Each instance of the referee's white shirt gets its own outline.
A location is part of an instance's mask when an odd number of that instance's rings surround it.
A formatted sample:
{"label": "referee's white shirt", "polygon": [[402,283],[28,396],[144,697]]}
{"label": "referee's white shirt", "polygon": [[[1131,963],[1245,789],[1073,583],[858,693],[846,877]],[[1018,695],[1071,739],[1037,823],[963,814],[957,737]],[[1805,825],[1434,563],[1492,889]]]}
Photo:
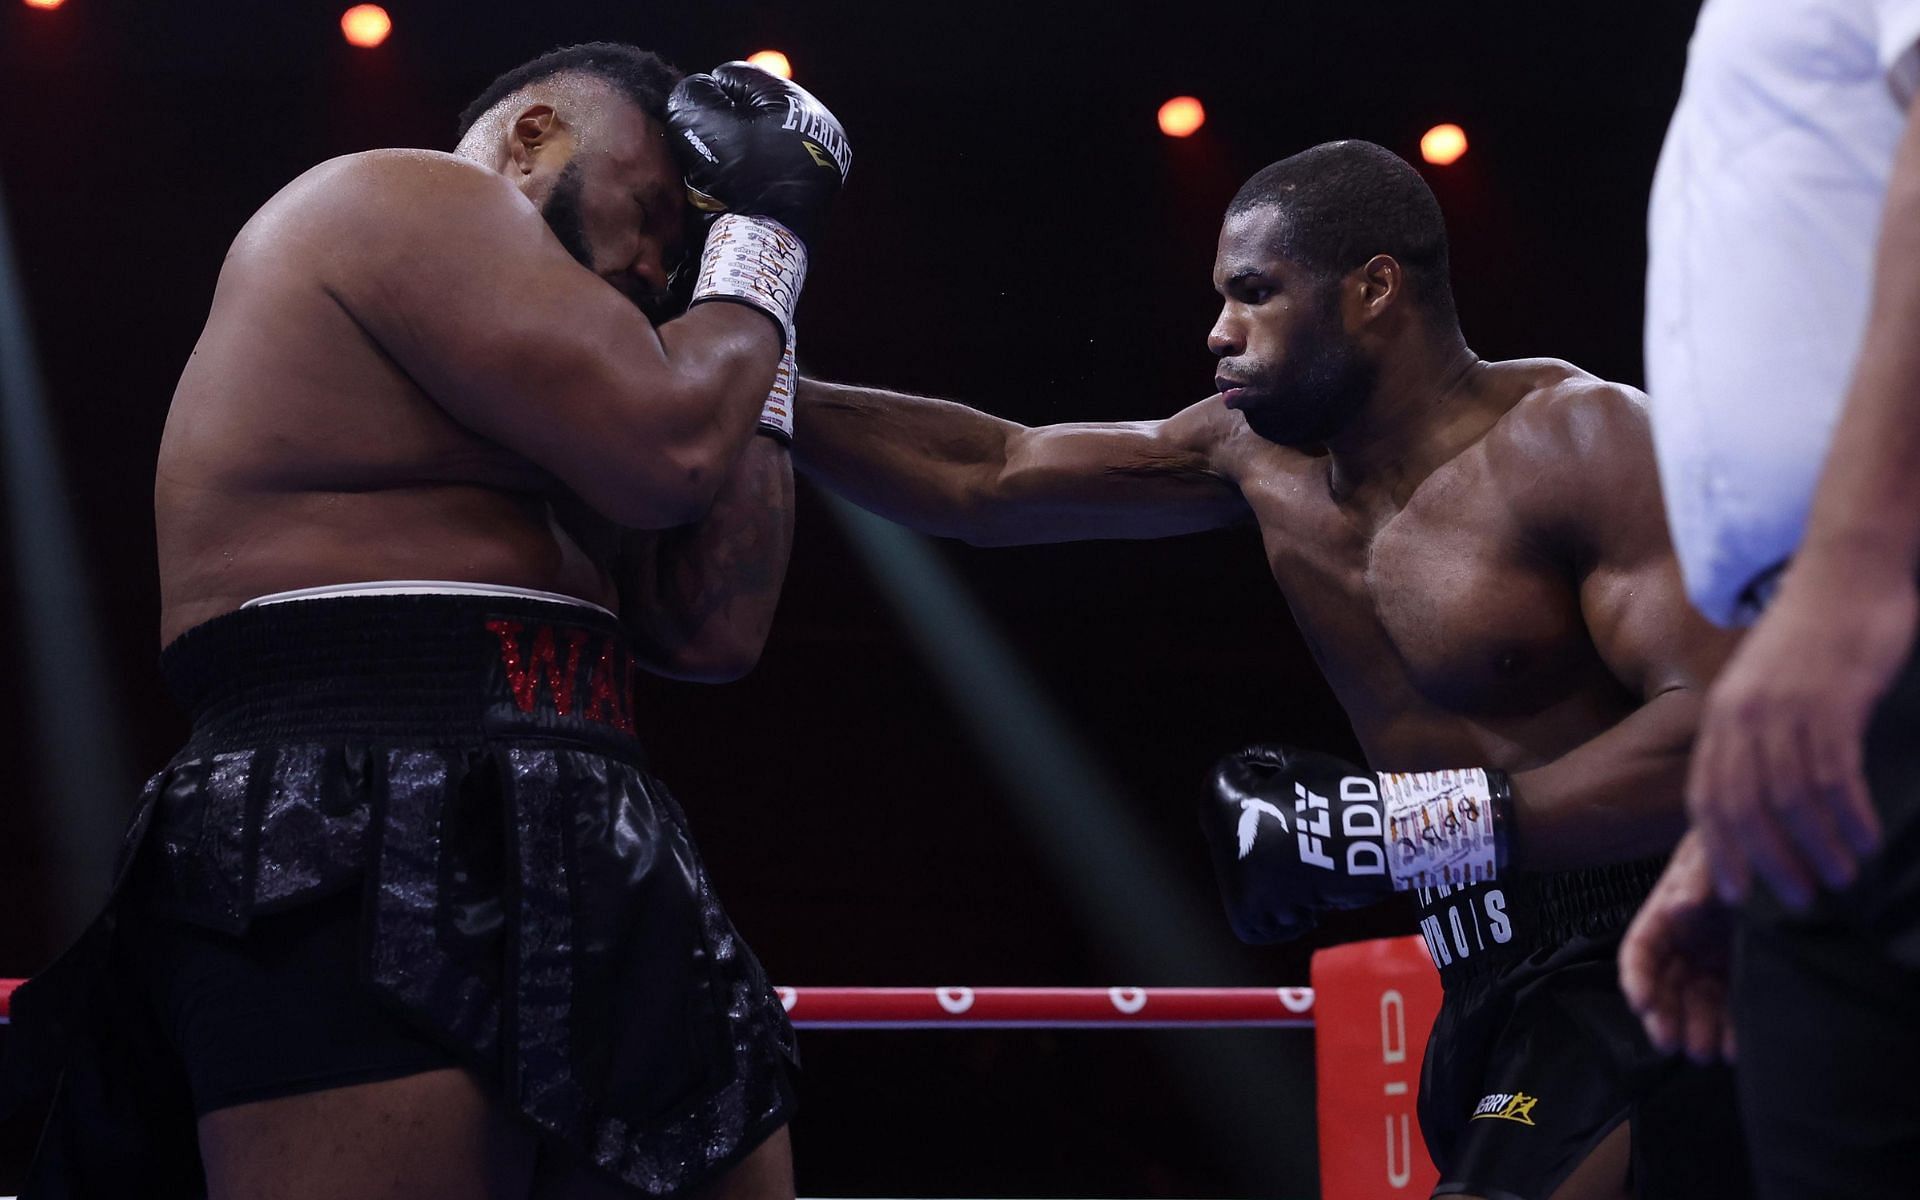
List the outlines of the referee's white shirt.
{"label": "referee's white shirt", "polygon": [[1723,625],[1752,619],[1755,593],[1797,546],[1864,331],[1880,213],[1894,153],[1905,124],[1905,102],[1920,81],[1920,0],[1706,0],[1690,45],[1683,89],[1660,156],[1651,199],[1645,338],[1648,388],[1664,498],[1689,595],[1704,614]]}

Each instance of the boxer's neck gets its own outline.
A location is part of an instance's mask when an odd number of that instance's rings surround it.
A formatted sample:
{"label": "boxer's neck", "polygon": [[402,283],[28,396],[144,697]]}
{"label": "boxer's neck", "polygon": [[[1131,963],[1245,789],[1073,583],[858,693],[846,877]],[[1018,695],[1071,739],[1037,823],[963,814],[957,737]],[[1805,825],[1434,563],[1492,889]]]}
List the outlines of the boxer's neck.
{"label": "boxer's neck", "polygon": [[1429,474],[1480,438],[1502,412],[1480,384],[1484,363],[1455,332],[1452,338],[1421,339],[1382,357],[1378,376],[1356,419],[1327,443],[1331,456],[1329,487],[1337,503],[1371,508],[1384,504],[1397,510]]}

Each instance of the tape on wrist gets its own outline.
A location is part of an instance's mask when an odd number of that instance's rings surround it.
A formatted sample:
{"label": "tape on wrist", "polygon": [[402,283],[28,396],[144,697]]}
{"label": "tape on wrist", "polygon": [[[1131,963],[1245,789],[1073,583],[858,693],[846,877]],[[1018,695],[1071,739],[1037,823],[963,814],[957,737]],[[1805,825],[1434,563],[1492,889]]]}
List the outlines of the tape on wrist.
{"label": "tape on wrist", "polygon": [[1471,884],[1493,880],[1499,864],[1495,802],[1486,770],[1474,769],[1382,774],[1378,780],[1386,819],[1388,872],[1396,890]]}
{"label": "tape on wrist", "polygon": [[714,299],[728,299],[750,305],[770,315],[779,325],[788,344],[792,341],[794,311],[807,268],[808,256],[804,243],[786,227],[768,218],[726,214],[717,218],[710,229],[691,303]]}
{"label": "tape on wrist", "polygon": [[790,331],[777,369],[773,385],[763,405],[759,420],[758,430],[790,446],[793,440],[793,402],[796,372],[793,336]]}

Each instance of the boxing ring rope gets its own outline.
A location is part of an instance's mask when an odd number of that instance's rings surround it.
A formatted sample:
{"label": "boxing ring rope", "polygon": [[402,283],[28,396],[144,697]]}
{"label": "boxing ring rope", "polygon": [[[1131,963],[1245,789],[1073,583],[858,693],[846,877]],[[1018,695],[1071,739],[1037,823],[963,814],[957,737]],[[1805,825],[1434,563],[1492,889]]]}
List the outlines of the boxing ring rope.
{"label": "boxing ring rope", "polygon": [[1312,1028],[1313,994],[1310,988],[1110,988],[950,987],[904,988],[813,987],[776,989],[796,1029],[1072,1028],[1265,1027]]}
{"label": "boxing ring rope", "polygon": [[[781,987],[775,989],[796,1028],[825,1030],[1281,1028],[1312,1029],[1315,1025],[1315,994],[1313,988],[1053,987]],[[0,1026],[9,1023],[11,995],[25,980],[0,978]]]}
{"label": "boxing ring rope", "polygon": [[[1137,988],[944,987],[780,987],[776,989],[796,1028],[836,1030],[876,1029],[1201,1028],[1313,1028],[1315,996],[1311,988]],[[11,994],[23,981],[0,978],[0,1024],[9,1020]]]}

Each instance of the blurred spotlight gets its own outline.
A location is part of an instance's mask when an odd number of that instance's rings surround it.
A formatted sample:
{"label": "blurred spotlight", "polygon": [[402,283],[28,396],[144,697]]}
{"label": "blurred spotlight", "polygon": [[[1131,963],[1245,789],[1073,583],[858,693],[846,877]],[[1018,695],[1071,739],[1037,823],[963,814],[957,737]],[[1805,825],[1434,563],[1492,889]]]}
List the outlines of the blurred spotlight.
{"label": "blurred spotlight", "polygon": [[65,0],[25,0],[26,5],[31,8],[47,10],[57,9],[63,4]]}
{"label": "blurred spotlight", "polygon": [[1158,124],[1162,132],[1170,137],[1183,138],[1195,133],[1205,123],[1205,111],[1200,101],[1192,96],[1179,96],[1165,102],[1158,110]]}
{"label": "blurred spotlight", "polygon": [[776,50],[763,50],[750,55],[747,60],[749,63],[783,79],[792,79],[793,75],[790,61],[784,53]]}
{"label": "blurred spotlight", "polygon": [[0,522],[0,561],[6,562],[10,602],[18,605],[17,627],[6,630],[7,686],[19,693],[30,724],[18,740],[40,785],[36,796],[9,795],[7,803],[34,805],[43,846],[31,859],[44,873],[38,886],[55,921],[55,945],[78,933],[103,901],[127,808],[121,801],[137,778],[119,732],[121,725],[109,657],[94,618],[94,596],[59,437],[55,437],[50,395],[40,374],[26,301],[10,238],[4,195],[0,195]]}
{"label": "blurred spotlight", "polygon": [[1465,153],[1468,147],[1466,135],[1460,126],[1450,123],[1443,123],[1428,130],[1422,137],[1420,143],[1421,154],[1426,162],[1440,166],[1451,165]]}
{"label": "blurred spotlight", "polygon": [[[1137,811],[1149,798],[1127,791],[1080,734],[929,540],[829,494],[828,506],[903,625],[990,770],[1018,827],[1014,832],[1044,855],[1084,927],[1128,977],[1168,981],[1190,979],[1228,984],[1256,979],[1252,956],[1234,952],[1213,906],[1186,886],[1174,863],[1196,855],[1195,844],[1172,848],[1158,843]],[[1288,1083],[1288,1048],[1281,1041],[1209,1041],[1181,1034],[1183,1045],[1172,1066],[1187,1085],[1193,1110],[1213,1113],[1205,1125],[1221,1164],[1246,1186],[1263,1172],[1311,1173],[1311,1162],[1284,1162],[1270,1131],[1312,1121],[1311,1095]]]}
{"label": "blurred spotlight", "polygon": [[381,45],[391,32],[392,22],[386,10],[376,4],[360,4],[346,10],[341,19],[341,27],[346,40],[355,47],[372,48]]}

